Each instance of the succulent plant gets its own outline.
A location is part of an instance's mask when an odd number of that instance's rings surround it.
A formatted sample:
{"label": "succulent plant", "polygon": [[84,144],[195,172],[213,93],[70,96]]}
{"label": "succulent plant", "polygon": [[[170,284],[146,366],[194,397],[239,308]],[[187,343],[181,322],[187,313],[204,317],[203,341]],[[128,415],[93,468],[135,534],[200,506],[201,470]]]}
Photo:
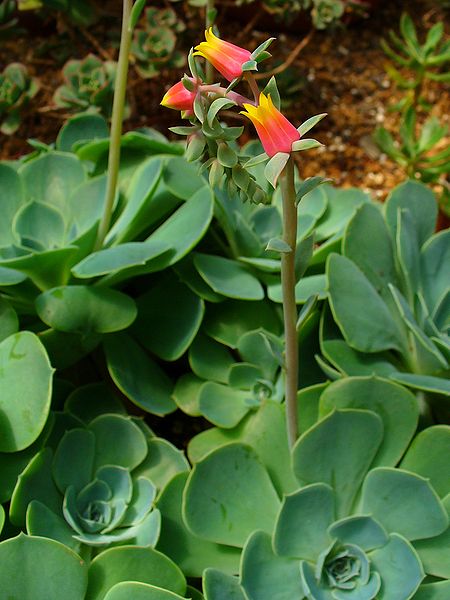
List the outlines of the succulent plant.
{"label": "succulent plant", "polygon": [[[404,110],[412,106],[416,108],[420,105],[427,109],[431,108],[423,95],[425,82],[428,80],[440,82],[448,82],[450,78],[447,66],[450,62],[450,42],[444,39],[444,27],[442,22],[438,22],[428,30],[425,41],[421,44],[419,40],[417,31],[413,21],[409,15],[404,13],[400,20],[400,36],[393,31],[389,31],[390,44],[386,41],[382,40],[382,47],[387,55],[398,68],[388,65],[388,74],[397,84],[400,89],[407,92],[405,96],[394,108]],[[408,77],[404,76],[405,71],[410,73]]]}
{"label": "succulent plant", "polygon": [[73,112],[83,112],[88,111],[100,113],[108,119],[111,115],[117,64],[112,61],[103,61],[93,54],[89,54],[82,60],[69,60],[64,66],[62,71],[64,84],[58,87],[54,94],[53,101],[57,107],[68,109]]}
{"label": "succulent plant", "polygon": [[[412,394],[397,384],[377,378],[350,378],[329,385],[321,394],[316,422],[305,430],[292,450],[291,465],[280,455],[287,452],[286,437],[280,447],[282,430],[278,428],[273,405],[269,400],[248,422],[247,427],[240,426],[236,431],[214,430],[201,434],[191,442],[191,456],[197,458],[184,490],[183,516],[189,532],[205,541],[236,549],[243,548],[240,579],[232,578],[233,570],[223,562],[224,575],[215,570],[205,571],[204,592],[208,600],[231,597],[253,600],[276,600],[288,598],[307,598],[311,600],[356,598],[405,600],[433,590],[447,589],[449,584],[448,553],[450,480],[448,466],[442,469],[450,442],[450,427],[434,426],[419,433],[411,443],[417,425],[418,409]],[[162,535],[164,540],[165,507],[162,502]]]}
{"label": "succulent plant", "polygon": [[26,107],[31,99],[36,95],[39,90],[39,83],[37,79],[30,76],[25,66],[20,63],[12,63],[7,65],[0,75],[0,131],[6,135],[10,135],[16,131],[20,125],[21,113]]}
{"label": "succulent plant", "polygon": [[244,334],[237,341],[236,350],[242,360],[238,363],[228,348],[202,333],[198,335],[189,349],[189,359],[193,374],[188,373],[182,376],[175,387],[173,397],[181,409],[194,416],[201,415],[217,426],[232,428],[237,425],[248,412],[257,407],[268,397],[281,403],[284,396],[282,372],[280,366],[282,359],[282,344],[279,337],[261,328]]}
{"label": "succulent plant", "polygon": [[345,2],[341,0],[313,0],[313,5],[311,13],[313,24],[318,29],[325,29],[332,23],[340,19],[344,13],[345,9]]}
{"label": "succulent plant", "polygon": [[[171,473],[188,467],[176,449],[166,442],[157,440],[141,423],[122,414],[104,412],[93,418],[91,410],[86,425],[80,420],[79,425],[68,429],[54,448],[46,446],[36,454],[20,476],[12,496],[9,518],[16,526],[26,523],[28,534],[53,538],[67,545],[79,553],[87,546],[102,549],[113,544],[129,544],[143,546],[154,546],[159,536],[160,514],[153,506],[158,487],[164,485]],[[69,403],[70,408],[80,415],[86,412],[86,401],[79,392]],[[157,469],[154,452],[166,457],[165,473],[156,474],[156,484],[151,475]]]}
{"label": "succulent plant", "polygon": [[420,183],[409,181],[395,188],[389,196],[383,210],[375,204],[361,205],[347,225],[342,244],[342,255],[332,254],[327,261],[328,310],[323,313],[321,331],[321,351],[330,368],[326,373],[332,378],[354,375],[378,374],[428,394],[436,413],[446,410],[443,400],[450,395],[448,380],[450,347],[448,336],[449,230],[435,234],[437,206],[432,192]]}
{"label": "succulent plant", "polygon": [[135,68],[140,76],[147,79],[157,76],[163,68],[180,67],[184,65],[185,59],[183,54],[175,50],[177,39],[177,35],[185,29],[184,23],[178,19],[176,13],[171,8],[161,9],[150,7],[145,10],[144,27],[135,29],[133,40],[131,46],[131,56],[135,64]]}
{"label": "succulent plant", "polygon": [[432,183],[439,182],[448,172],[450,168],[450,150],[444,147],[442,143],[448,134],[448,127],[440,122],[436,116],[429,116],[417,132],[416,119],[416,114],[410,106],[403,115],[400,127],[400,143],[396,143],[393,136],[383,127],[378,128],[373,136],[382,151],[401,166],[409,177],[419,179],[425,183]]}

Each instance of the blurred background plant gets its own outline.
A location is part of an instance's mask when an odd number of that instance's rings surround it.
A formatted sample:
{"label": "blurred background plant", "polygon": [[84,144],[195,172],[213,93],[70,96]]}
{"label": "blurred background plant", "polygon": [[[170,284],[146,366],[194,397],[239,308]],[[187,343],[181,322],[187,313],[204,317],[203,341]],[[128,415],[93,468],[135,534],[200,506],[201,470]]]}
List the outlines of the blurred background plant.
{"label": "blurred background plant", "polygon": [[[307,11],[310,15],[313,26],[317,29],[325,29],[337,23],[343,18],[348,15],[355,12],[366,16],[368,8],[374,3],[373,0],[262,0],[261,4],[263,9],[269,13],[276,15],[283,20],[290,21],[302,11]],[[207,5],[207,0],[189,0],[189,5],[200,7]],[[235,0],[235,4],[238,6],[255,2],[255,0]]]}
{"label": "blurred background plant", "polygon": [[[69,60],[63,68],[62,72],[64,83],[57,88],[53,97],[54,104],[59,108],[64,108],[74,113],[87,111],[99,113],[107,118],[111,116],[117,65],[114,61],[104,61],[92,53],[81,60]],[[125,116],[130,115],[128,109]]]}
{"label": "blurred background plant", "polygon": [[148,7],[145,12],[143,19],[142,27],[135,29],[133,40],[131,46],[131,60],[138,74],[145,79],[156,77],[163,68],[179,68],[185,64],[185,55],[175,50],[177,42],[177,35],[185,30],[185,24],[177,16],[174,10],[170,8],[160,9],[153,7]]}
{"label": "blurred background plant", "polygon": [[386,67],[387,72],[399,89],[407,93],[401,101],[393,106],[392,110],[406,111],[411,105],[416,110],[423,109],[427,111],[431,110],[432,106],[425,98],[425,86],[427,81],[450,82],[450,72],[447,68],[450,64],[450,40],[443,39],[444,33],[444,26],[442,22],[438,22],[428,30],[424,43],[420,44],[416,28],[410,16],[404,12],[400,21],[400,29],[401,37],[392,30],[388,31],[391,45],[385,40],[381,42],[383,49],[387,55],[397,66],[391,64]]}
{"label": "blurred background plant", "polygon": [[17,26],[18,20],[16,13],[16,0],[2,0],[0,3],[0,40],[6,39],[24,32]]}
{"label": "blurred background plant", "polygon": [[420,43],[415,26],[410,16],[404,13],[400,21],[400,36],[393,31],[389,31],[390,44],[382,39],[382,46],[386,54],[396,64],[388,64],[386,68],[388,74],[397,86],[404,94],[400,101],[391,106],[391,111],[399,111],[399,135],[397,139],[384,127],[378,127],[374,136],[376,142],[382,151],[403,168],[407,176],[431,184],[440,184],[442,188],[440,203],[442,209],[446,214],[450,214],[450,187],[447,177],[450,167],[450,148],[445,143],[448,139],[448,127],[442,123],[438,117],[429,115],[433,106],[427,98],[427,83],[431,82],[446,83],[450,82],[450,40],[444,40],[444,27],[442,22],[438,22],[428,30],[424,43]]}
{"label": "blurred background plant", "polygon": [[31,99],[36,95],[39,90],[39,81],[35,78],[30,76],[25,66],[20,63],[10,63],[3,71],[0,75],[0,131],[6,135],[12,135],[18,128],[21,121],[21,114],[25,109]]}
{"label": "blurred background plant", "polygon": [[54,11],[58,15],[62,15],[77,25],[85,27],[91,25],[96,19],[96,12],[90,0],[18,0],[18,7],[20,11],[36,10],[40,12],[44,12]]}

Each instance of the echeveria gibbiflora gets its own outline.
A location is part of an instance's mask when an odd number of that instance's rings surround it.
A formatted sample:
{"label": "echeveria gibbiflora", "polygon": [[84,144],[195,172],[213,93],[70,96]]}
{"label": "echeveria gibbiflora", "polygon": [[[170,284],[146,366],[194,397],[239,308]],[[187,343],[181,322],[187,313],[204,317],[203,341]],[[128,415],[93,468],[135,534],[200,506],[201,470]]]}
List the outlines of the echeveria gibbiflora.
{"label": "echeveria gibbiflora", "polygon": [[[158,489],[147,473],[153,468],[149,465],[152,440],[148,440],[142,428],[131,418],[118,414],[104,414],[94,418],[86,427],[76,427],[65,432],[54,453],[50,447],[46,447],[34,457],[20,476],[12,497],[10,512],[10,520],[17,525],[26,523],[28,534],[54,538],[79,552],[83,545],[102,548],[114,544],[136,544],[140,546],[154,546],[158,539],[160,528],[160,513],[152,506]],[[170,464],[166,464],[166,470],[170,472]],[[156,478],[160,481],[163,477],[160,473]]]}

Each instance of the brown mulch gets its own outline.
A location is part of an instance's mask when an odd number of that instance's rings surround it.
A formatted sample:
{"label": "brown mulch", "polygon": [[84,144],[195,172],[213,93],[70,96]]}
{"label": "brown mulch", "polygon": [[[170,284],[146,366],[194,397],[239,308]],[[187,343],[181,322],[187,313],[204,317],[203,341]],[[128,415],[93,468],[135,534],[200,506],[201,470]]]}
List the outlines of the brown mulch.
{"label": "brown mulch", "polygon": [[[289,69],[290,86],[297,89],[288,99],[286,113],[295,124],[318,112],[328,112],[329,116],[316,128],[314,135],[326,144],[325,148],[303,155],[301,167],[302,176],[323,175],[333,178],[338,185],[357,186],[372,192],[375,197],[383,198],[390,189],[404,178],[402,171],[379,152],[371,138],[375,127],[381,124],[396,132],[397,115],[389,112],[389,107],[399,95],[386,75],[384,67],[386,58],[378,43],[389,27],[397,27],[402,10],[407,10],[422,31],[438,20],[445,20],[448,14],[439,9],[437,1],[411,0],[381,1],[368,19],[358,19],[333,31],[316,32]],[[60,69],[66,58],[80,58],[91,52],[116,59],[120,20],[120,1],[106,3],[108,8],[97,25],[86,32],[62,22],[45,21],[29,16],[25,23],[29,33],[16,39],[2,43],[0,68],[13,61],[23,62],[41,81],[42,87],[16,135],[9,137],[0,135],[0,159],[15,158],[30,150],[26,140],[31,137],[48,143],[54,140],[65,116],[52,107],[52,94],[61,81]],[[265,69],[270,69],[285,59],[309,29],[304,20],[280,22],[260,11],[252,4],[237,10],[228,4],[219,9],[218,24],[225,38],[253,49],[271,34],[278,37],[272,48],[274,58],[267,61]],[[163,72],[157,79],[141,80],[132,68],[130,72],[129,99],[134,114],[125,124],[125,130],[147,125],[166,133],[169,126],[178,124],[179,120],[175,112],[162,109],[159,104],[164,91],[179,78],[181,71]],[[180,42],[187,48],[202,37],[202,16],[199,10],[184,4],[171,4],[188,24],[187,30]],[[428,99],[434,103],[433,113],[449,122],[450,92],[441,86],[428,89]],[[245,24],[253,25],[251,31],[245,32]],[[255,135],[249,127],[247,136]]]}

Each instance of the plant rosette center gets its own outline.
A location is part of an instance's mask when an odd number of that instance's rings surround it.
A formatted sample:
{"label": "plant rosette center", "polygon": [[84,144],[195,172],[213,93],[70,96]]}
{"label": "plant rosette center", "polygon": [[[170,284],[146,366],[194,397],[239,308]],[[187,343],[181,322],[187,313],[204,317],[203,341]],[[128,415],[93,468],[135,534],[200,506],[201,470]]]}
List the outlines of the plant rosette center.
{"label": "plant rosette center", "polygon": [[[133,496],[143,492],[144,486],[147,505],[142,505],[140,511],[142,520],[151,509],[156,492],[155,488],[149,480],[140,479],[135,485],[141,489],[135,491],[133,483],[128,469],[116,466],[105,466],[98,469],[94,480],[77,493],[76,489],[73,485],[68,487],[64,497],[63,512],[66,521],[76,532],[74,538],[88,545],[102,545],[134,537],[133,529],[129,529],[132,524],[129,517],[134,508],[131,504]],[[116,528],[120,529],[111,535]]]}
{"label": "plant rosette center", "polygon": [[315,569],[315,577],[318,585],[323,588],[329,589],[335,599],[349,600],[357,594],[359,598],[370,600],[375,597],[381,587],[381,579],[379,573],[371,570],[370,558],[367,553],[358,546],[353,544],[344,544],[334,543],[331,547],[325,550],[321,555]]}

